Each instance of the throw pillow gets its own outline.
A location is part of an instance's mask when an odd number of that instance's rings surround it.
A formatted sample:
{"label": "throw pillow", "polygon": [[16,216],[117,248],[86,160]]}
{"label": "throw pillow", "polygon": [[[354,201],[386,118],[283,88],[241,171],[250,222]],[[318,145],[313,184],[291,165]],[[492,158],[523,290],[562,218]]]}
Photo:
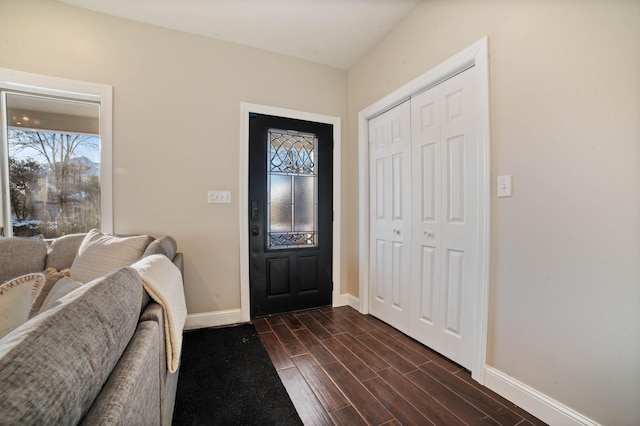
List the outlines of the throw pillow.
{"label": "throw pillow", "polygon": [[34,273],[21,276],[0,285],[0,338],[4,336],[28,320],[29,314],[32,304],[38,295],[44,282],[44,275],[40,273]]}
{"label": "throw pillow", "polygon": [[70,269],[64,270],[59,272],[53,268],[47,268],[44,272],[44,283],[39,294],[33,303],[29,315],[29,319],[40,312],[44,301],[47,297],[53,286],[62,278],[69,275]]}
{"label": "throw pillow", "polygon": [[57,304],[60,299],[69,294],[75,290],[83,286],[83,284],[68,277],[63,276],[55,283],[44,300],[41,307],[39,312],[42,312]]}
{"label": "throw pillow", "polygon": [[107,235],[95,229],[88,232],[80,247],[71,267],[71,278],[82,283],[86,283],[102,276],[118,268],[129,265],[140,259],[151,239],[148,235],[124,237],[119,237],[111,235]]}

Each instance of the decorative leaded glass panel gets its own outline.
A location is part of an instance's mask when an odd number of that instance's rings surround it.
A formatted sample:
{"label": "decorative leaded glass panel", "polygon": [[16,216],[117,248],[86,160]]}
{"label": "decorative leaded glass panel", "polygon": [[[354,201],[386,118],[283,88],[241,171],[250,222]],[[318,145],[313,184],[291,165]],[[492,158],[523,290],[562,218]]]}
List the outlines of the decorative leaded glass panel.
{"label": "decorative leaded glass panel", "polygon": [[267,249],[275,249],[309,247],[317,247],[317,146],[318,140],[316,135],[276,129],[270,129],[268,133],[267,188],[268,194]]}

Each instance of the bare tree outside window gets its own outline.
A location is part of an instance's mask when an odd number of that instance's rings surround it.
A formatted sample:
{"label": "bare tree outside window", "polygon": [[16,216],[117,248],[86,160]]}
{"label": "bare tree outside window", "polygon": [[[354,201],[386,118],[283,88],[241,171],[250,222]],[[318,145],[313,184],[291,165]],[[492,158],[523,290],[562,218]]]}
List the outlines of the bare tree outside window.
{"label": "bare tree outside window", "polygon": [[13,234],[17,236],[27,236],[42,235],[46,238],[54,238],[68,233],[85,232],[93,228],[100,228],[99,137],[90,135],[29,130],[11,127],[8,132],[10,187],[13,224]]}
{"label": "bare tree outside window", "polygon": [[38,174],[42,167],[38,162],[30,158],[24,159],[18,159],[10,156],[9,161],[9,179],[10,199],[12,211],[17,221],[24,222],[28,220],[31,216],[33,208],[32,190],[35,186]]}

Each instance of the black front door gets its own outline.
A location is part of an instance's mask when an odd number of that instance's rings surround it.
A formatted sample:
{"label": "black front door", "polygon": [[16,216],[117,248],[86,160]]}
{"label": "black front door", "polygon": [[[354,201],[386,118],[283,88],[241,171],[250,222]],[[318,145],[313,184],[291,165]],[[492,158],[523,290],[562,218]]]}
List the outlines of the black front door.
{"label": "black front door", "polygon": [[332,241],[333,125],[251,113],[249,135],[249,245],[251,314],[252,318],[273,314],[330,305],[332,298]]}

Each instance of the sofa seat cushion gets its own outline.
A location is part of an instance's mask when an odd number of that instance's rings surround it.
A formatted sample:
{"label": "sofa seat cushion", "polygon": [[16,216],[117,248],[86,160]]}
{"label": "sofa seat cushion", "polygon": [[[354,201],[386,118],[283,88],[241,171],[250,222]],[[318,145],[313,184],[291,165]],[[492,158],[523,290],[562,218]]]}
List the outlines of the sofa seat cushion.
{"label": "sofa seat cushion", "polygon": [[48,247],[46,242],[40,239],[16,237],[4,237],[0,239],[0,283],[4,282],[29,273],[41,273],[45,268]]}
{"label": "sofa seat cushion", "polygon": [[95,229],[89,232],[85,237],[71,266],[71,278],[80,282],[85,283],[101,276],[117,268],[130,265],[140,259],[152,238],[146,235],[123,237],[104,234]]}
{"label": "sofa seat cushion", "polygon": [[136,329],[142,295],[142,287],[139,275],[132,268],[122,268],[106,276],[91,282],[61,299],[59,304],[29,320],[0,340],[0,411],[3,422],[9,424],[77,424],[88,411],[128,344]]}

